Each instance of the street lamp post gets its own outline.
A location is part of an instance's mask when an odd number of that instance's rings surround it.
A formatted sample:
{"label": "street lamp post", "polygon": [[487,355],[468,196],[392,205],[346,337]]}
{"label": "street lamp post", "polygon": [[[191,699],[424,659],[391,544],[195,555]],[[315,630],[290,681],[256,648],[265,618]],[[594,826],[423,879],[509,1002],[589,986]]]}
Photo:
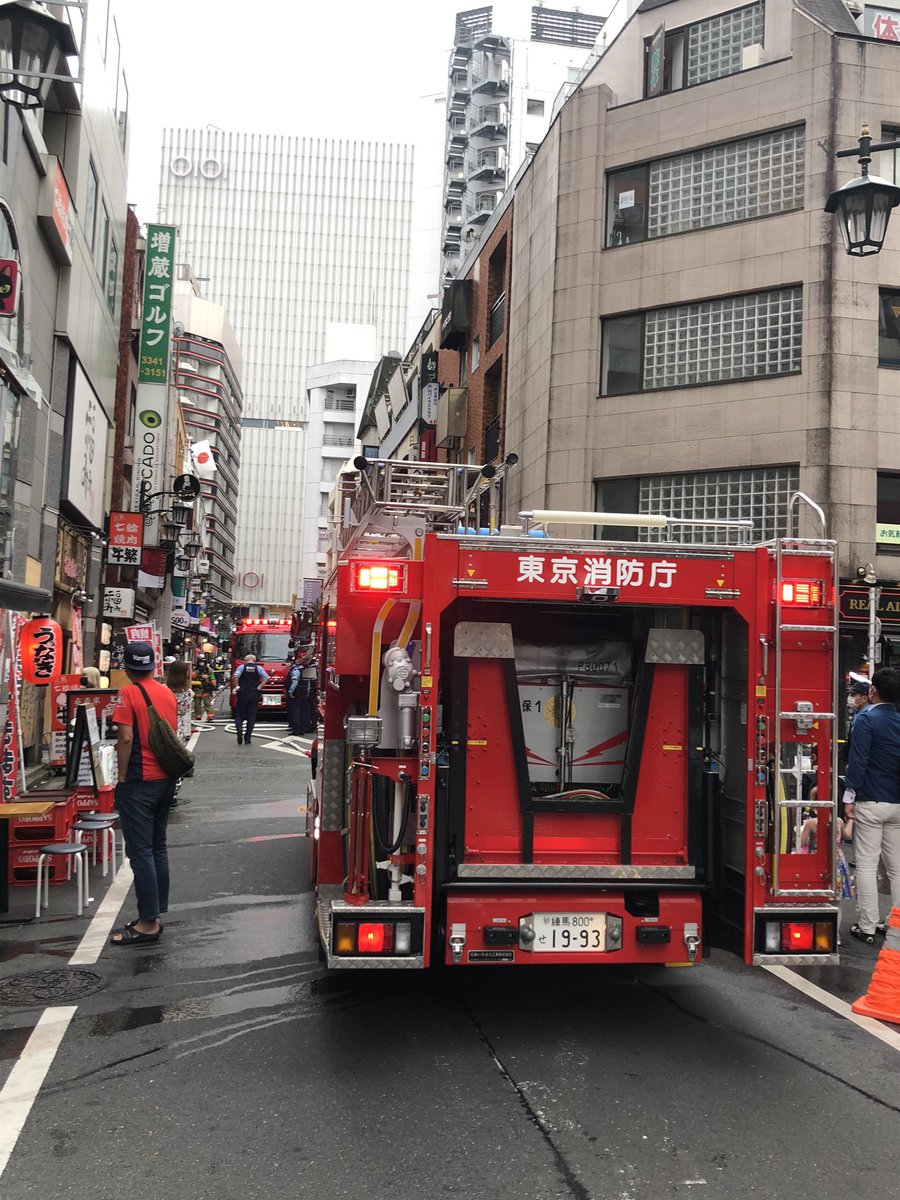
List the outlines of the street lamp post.
{"label": "street lamp post", "polygon": [[868,169],[872,154],[881,151],[900,148],[900,141],[895,141],[873,144],[868,125],[864,122],[857,148],[837,151],[835,158],[857,157],[860,167],[860,176],[830,194],[825,206],[825,212],[838,213],[840,230],[846,251],[849,255],[862,256],[879,253],[883,246],[891,210],[900,203],[900,188],[879,177],[869,175]]}

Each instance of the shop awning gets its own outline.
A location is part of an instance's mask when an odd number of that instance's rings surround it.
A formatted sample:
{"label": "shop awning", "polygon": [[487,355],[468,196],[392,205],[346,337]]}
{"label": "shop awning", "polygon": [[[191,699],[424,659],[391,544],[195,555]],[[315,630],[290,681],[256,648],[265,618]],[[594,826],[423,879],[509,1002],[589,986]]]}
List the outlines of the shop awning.
{"label": "shop awning", "polygon": [[14,611],[48,613],[52,611],[52,598],[49,591],[6,579],[0,579],[0,607]]}

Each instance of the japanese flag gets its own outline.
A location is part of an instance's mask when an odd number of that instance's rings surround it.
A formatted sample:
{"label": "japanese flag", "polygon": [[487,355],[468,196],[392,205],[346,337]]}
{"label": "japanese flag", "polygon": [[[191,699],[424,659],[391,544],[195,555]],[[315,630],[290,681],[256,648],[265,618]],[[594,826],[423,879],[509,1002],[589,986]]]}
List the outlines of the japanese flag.
{"label": "japanese flag", "polygon": [[190,455],[195,474],[202,478],[210,478],[215,474],[216,466],[212,450],[209,441],[194,442],[190,448]]}

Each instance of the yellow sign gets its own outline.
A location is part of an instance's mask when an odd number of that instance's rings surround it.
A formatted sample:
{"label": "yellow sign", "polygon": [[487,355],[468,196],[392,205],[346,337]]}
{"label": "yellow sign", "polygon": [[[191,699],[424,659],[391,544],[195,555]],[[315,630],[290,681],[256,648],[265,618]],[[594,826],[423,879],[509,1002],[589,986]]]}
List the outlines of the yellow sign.
{"label": "yellow sign", "polygon": [[485,747],[488,745],[488,741],[485,739],[469,739],[467,743],[469,747]]}
{"label": "yellow sign", "polygon": [[683,750],[683,744],[663,744],[662,749],[665,751],[679,751],[679,752]]}
{"label": "yellow sign", "polygon": [[900,525],[896,524],[892,524],[876,523],[875,531],[875,540],[877,544],[900,545]]}

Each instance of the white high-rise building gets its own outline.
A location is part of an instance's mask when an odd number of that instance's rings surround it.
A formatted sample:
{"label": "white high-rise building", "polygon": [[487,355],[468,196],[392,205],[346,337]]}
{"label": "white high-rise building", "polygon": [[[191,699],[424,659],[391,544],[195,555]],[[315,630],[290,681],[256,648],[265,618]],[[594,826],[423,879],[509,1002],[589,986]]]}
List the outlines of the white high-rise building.
{"label": "white high-rise building", "polygon": [[446,117],[441,276],[444,283],[455,276],[467,252],[526,156],[537,148],[549,127],[557,93],[578,78],[601,33],[605,18],[575,9],[563,10],[536,4],[527,8],[520,1],[500,0],[493,4],[458,12],[450,61]]}
{"label": "white high-rise building", "polygon": [[377,355],[402,346],[406,327],[413,165],[412,147],[400,144],[299,138],[207,130],[172,129],[164,131],[160,191],[161,217],[180,228],[182,250],[204,284],[204,294],[227,309],[244,355],[241,465],[233,603],[253,607],[287,607],[300,589],[308,367],[326,360],[326,332],[341,324],[375,326]]}

